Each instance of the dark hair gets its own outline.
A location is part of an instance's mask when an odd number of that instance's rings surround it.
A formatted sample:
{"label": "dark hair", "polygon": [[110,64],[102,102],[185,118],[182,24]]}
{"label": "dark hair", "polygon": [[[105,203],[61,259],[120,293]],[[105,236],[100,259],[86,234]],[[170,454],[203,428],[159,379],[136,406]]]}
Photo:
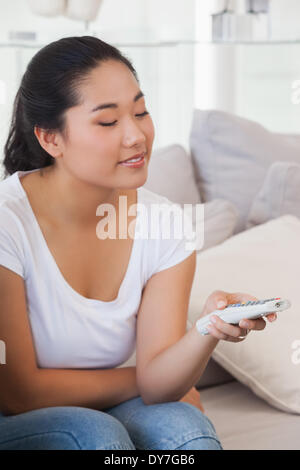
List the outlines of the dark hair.
{"label": "dark hair", "polygon": [[39,50],[31,60],[22,78],[21,83],[14,100],[12,118],[8,136],[4,149],[4,157],[3,164],[5,168],[4,178],[19,170],[31,170],[50,166],[55,163],[55,159],[42,148],[34,133],[34,126],[49,131],[57,131],[65,135],[65,118],[64,114],[67,109],[80,104],[80,99],[77,87],[84,81],[91,70],[95,68],[102,62],[112,59],[124,63],[134,75],[139,83],[137,74],[131,62],[116,48],[93,36],[83,36],[79,37],[67,37],[51,43]]}

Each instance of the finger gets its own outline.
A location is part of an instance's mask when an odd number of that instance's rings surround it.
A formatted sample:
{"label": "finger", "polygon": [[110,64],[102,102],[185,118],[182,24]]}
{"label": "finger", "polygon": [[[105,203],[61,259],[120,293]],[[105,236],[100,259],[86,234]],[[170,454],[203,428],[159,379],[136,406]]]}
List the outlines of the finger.
{"label": "finger", "polygon": [[248,319],[244,319],[240,320],[239,325],[240,327],[245,328],[249,330],[262,330],[265,328],[266,324],[265,320],[262,318],[261,318],[254,320]]}
{"label": "finger", "polygon": [[270,322],[275,321],[277,318],[277,314],[274,312],[271,313],[267,315],[266,316],[267,320]]}
{"label": "finger", "polygon": [[243,341],[246,337],[247,336],[234,337],[226,334],[222,332],[212,324],[210,324],[206,327],[209,332],[209,334],[217,339],[232,342],[239,342]]}
{"label": "finger", "polygon": [[216,315],[211,315],[210,320],[217,329],[223,333],[228,336],[235,337],[245,336],[248,332],[246,330],[239,327],[226,322],[220,318]]}
{"label": "finger", "polygon": [[210,335],[211,335],[220,340],[223,339],[223,340],[227,340],[228,336],[217,329],[214,325],[210,324],[206,327]]}

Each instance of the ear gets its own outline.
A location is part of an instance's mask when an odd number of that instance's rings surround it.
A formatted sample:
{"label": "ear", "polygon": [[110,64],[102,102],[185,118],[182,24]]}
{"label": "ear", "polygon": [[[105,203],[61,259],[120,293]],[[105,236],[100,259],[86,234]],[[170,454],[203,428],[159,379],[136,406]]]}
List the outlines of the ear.
{"label": "ear", "polygon": [[62,155],[62,150],[61,139],[58,133],[48,131],[35,126],[34,129],[34,133],[40,144],[43,149],[47,152],[53,157],[56,158]]}

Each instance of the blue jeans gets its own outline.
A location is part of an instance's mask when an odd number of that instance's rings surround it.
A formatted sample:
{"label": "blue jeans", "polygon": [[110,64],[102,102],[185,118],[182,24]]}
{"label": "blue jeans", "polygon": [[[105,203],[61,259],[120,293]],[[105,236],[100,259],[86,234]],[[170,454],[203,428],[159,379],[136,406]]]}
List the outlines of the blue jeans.
{"label": "blue jeans", "polygon": [[83,407],[71,406],[61,406],[38,409],[15,415],[6,416],[0,413],[0,450],[133,450],[137,449],[150,450],[156,449],[177,450],[223,450],[214,427],[208,418],[197,408],[190,404],[182,402],[172,402],[149,405],[145,405],[140,396],[101,411]]}

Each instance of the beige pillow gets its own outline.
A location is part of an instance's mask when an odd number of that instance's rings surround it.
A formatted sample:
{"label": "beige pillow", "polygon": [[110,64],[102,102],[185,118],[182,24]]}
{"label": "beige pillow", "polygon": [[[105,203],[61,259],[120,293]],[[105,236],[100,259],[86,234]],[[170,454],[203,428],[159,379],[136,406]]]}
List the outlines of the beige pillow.
{"label": "beige pillow", "polygon": [[193,324],[201,312],[206,298],[216,289],[232,292],[243,292],[251,294],[260,299],[277,297],[286,298],[291,301],[292,307],[278,314],[277,320],[273,323],[268,322],[264,331],[252,331],[244,341],[239,343],[220,341],[212,354],[213,359],[239,381],[248,386],[253,392],[273,406],[287,412],[300,413],[300,302],[299,291],[300,269],[300,219],[292,215],[285,215],[236,235],[216,247],[197,253],[197,266],[191,294],[189,310],[189,319]]}

